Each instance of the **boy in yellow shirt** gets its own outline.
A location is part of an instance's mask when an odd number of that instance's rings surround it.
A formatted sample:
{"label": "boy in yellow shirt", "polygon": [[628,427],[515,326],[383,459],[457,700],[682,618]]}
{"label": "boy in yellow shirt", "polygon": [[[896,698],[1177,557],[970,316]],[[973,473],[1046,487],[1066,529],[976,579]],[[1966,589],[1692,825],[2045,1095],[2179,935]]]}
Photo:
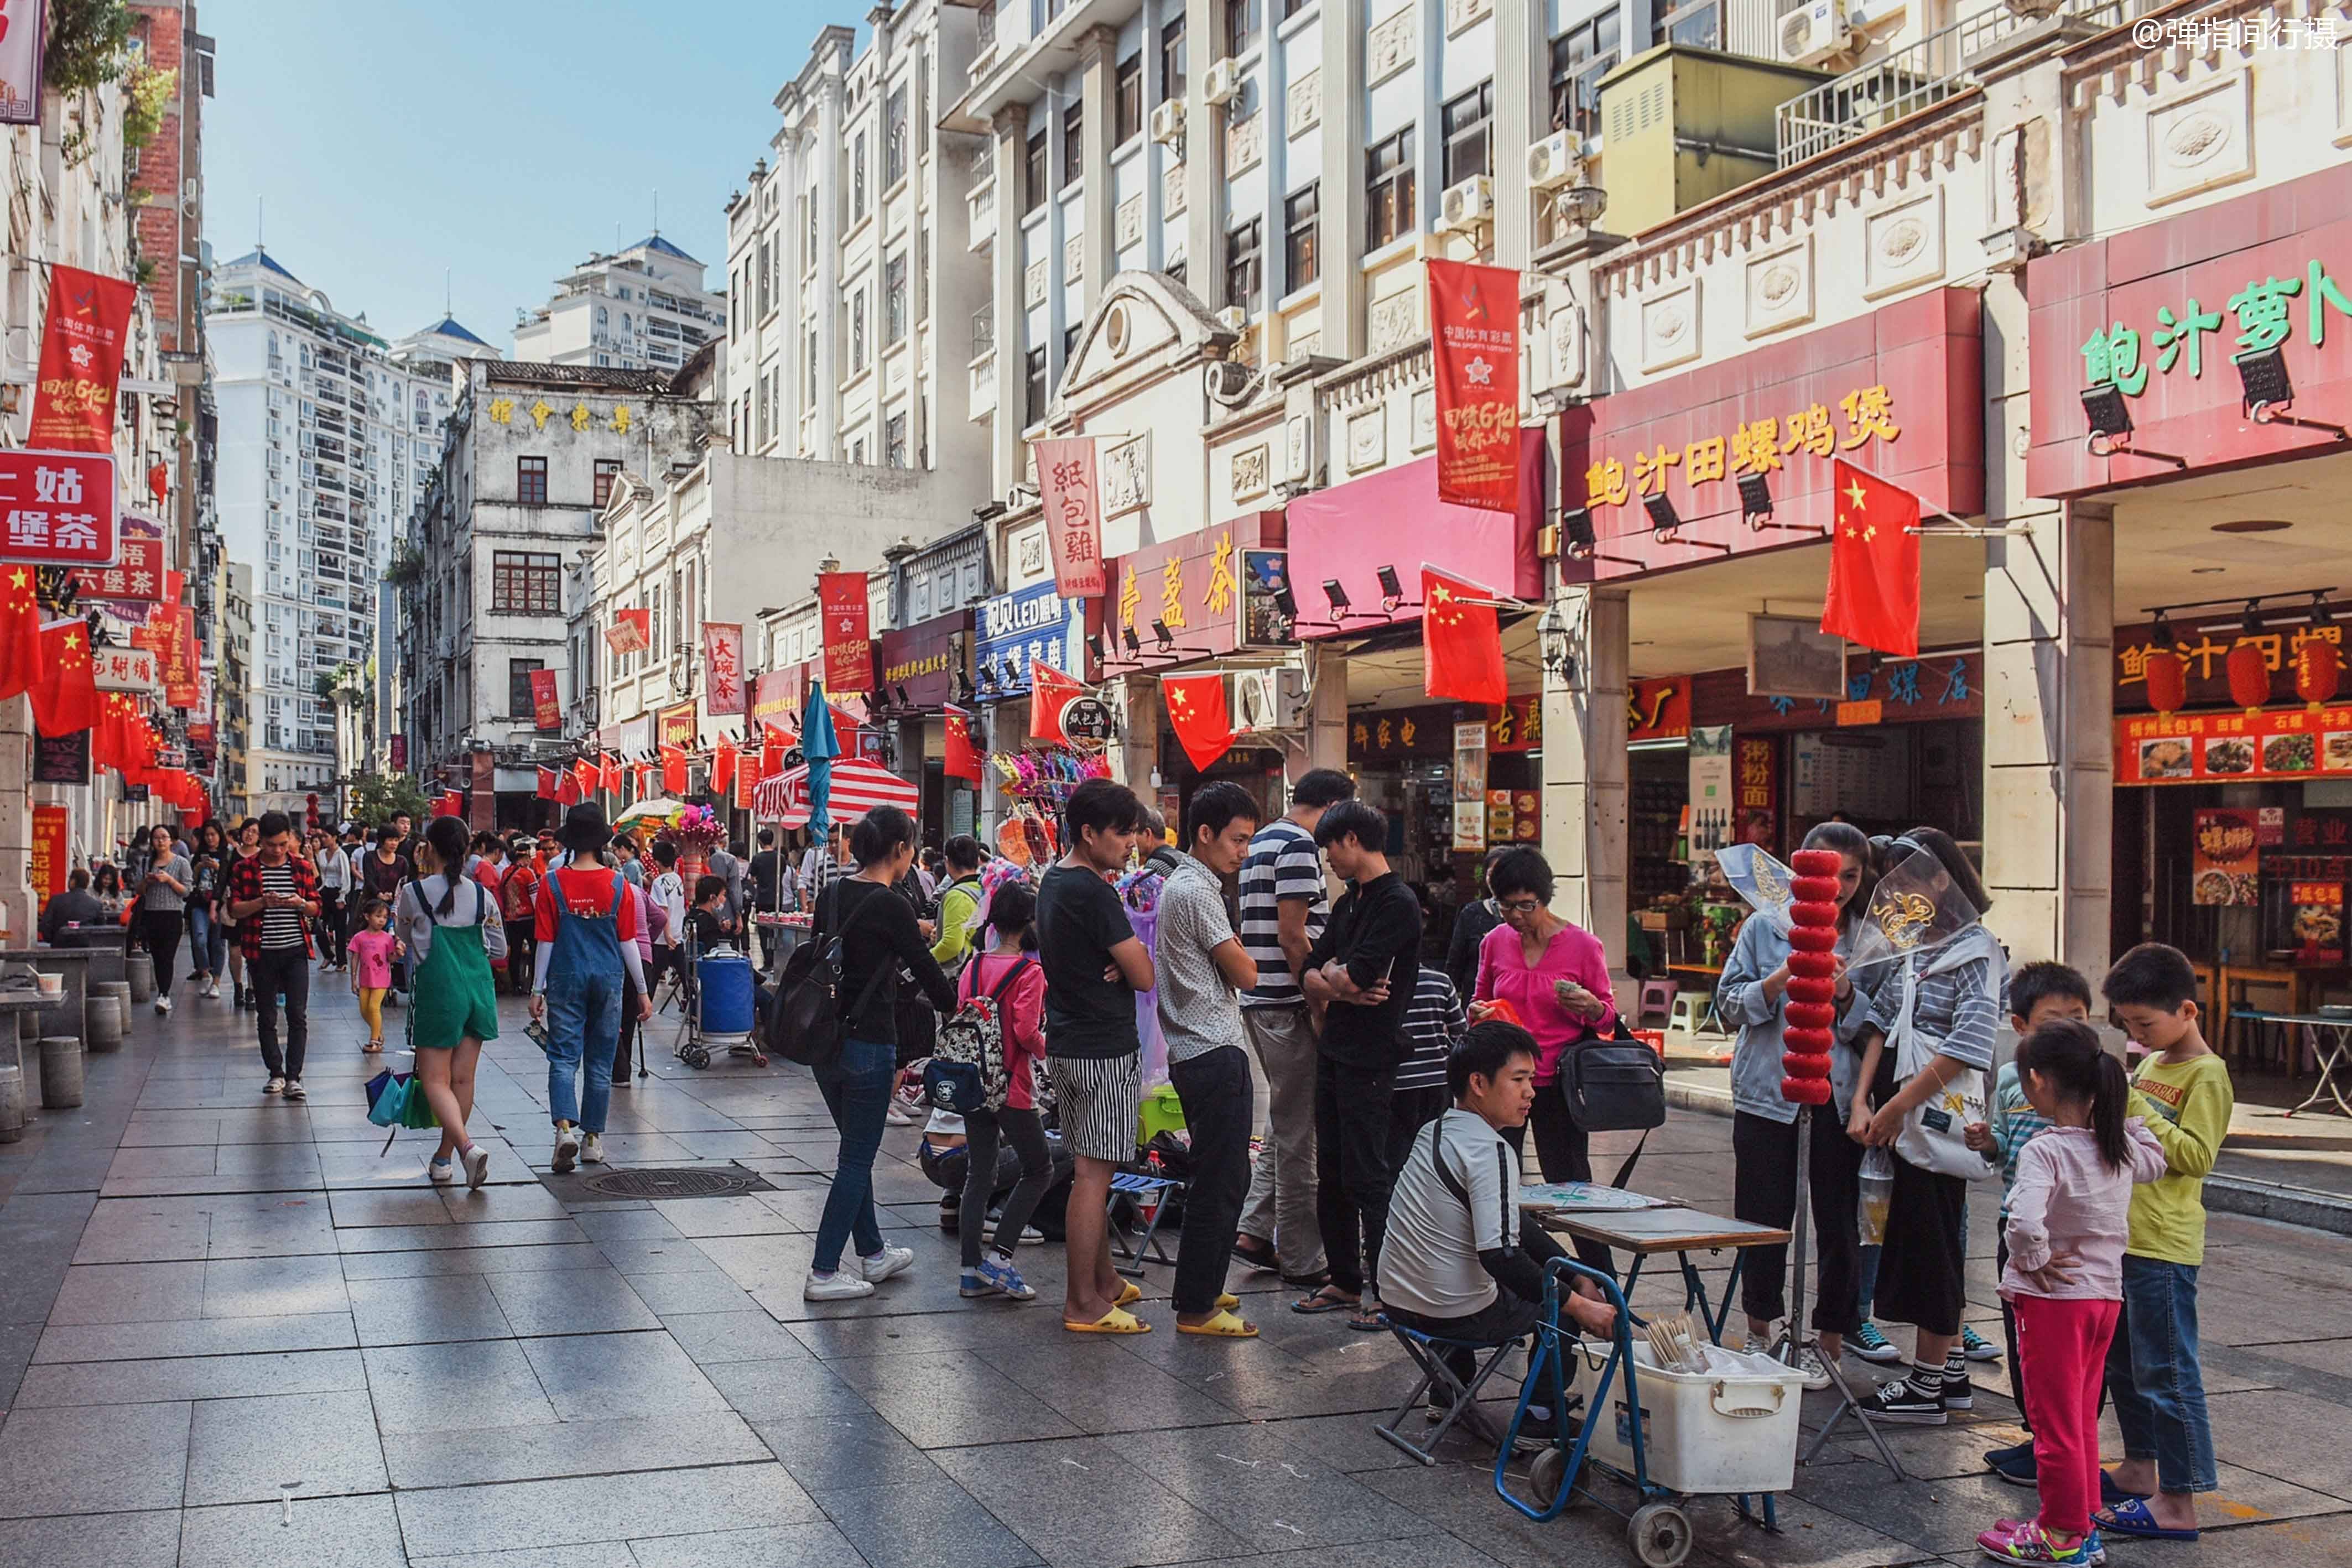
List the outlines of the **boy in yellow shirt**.
{"label": "boy in yellow shirt", "polygon": [[2204,1245],[2203,1178],[2211,1171],[2231,1121],[2234,1095],[2226,1067],[2202,1040],[2194,972],[2185,954],[2162,944],[2143,944],[2118,959],[2102,984],[2112,1019],[2149,1052],[2136,1076],[2129,1114],[2140,1117],[2167,1152],[2168,1175],[2134,1188],[2123,1272],[2124,1304],[2106,1362],[2107,1387],[2125,1441],[2126,1459],[2102,1486],[2111,1502],[2094,1517],[2101,1534],[2170,1540],[2197,1539],[2196,1492],[2216,1490],[2218,1478],[2199,1359],[2196,1290]]}

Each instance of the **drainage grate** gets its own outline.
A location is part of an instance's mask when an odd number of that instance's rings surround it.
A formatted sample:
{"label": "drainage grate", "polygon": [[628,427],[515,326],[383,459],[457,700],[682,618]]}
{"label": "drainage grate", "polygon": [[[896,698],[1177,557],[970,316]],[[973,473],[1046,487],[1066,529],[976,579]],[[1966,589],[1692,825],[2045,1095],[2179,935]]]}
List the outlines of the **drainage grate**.
{"label": "drainage grate", "polygon": [[730,1164],[667,1168],[634,1168],[609,1171],[582,1179],[581,1186],[599,1197],[655,1199],[673,1199],[740,1195],[768,1186],[756,1172]]}

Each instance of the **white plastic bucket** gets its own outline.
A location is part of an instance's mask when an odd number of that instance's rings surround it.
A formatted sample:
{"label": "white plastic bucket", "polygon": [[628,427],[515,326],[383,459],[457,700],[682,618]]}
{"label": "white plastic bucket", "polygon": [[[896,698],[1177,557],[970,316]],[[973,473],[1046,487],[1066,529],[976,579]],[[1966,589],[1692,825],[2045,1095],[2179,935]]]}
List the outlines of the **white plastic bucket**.
{"label": "white plastic bucket", "polygon": [[[1802,1383],[1798,1372],[1769,1357],[1706,1346],[1711,1370],[1702,1375],[1660,1370],[1646,1344],[1636,1340],[1634,1348],[1648,1479],[1681,1493],[1706,1494],[1780,1491],[1791,1488],[1799,1439]],[[1595,1427],[1589,1452],[1606,1464],[1633,1474],[1631,1405],[1622,1369],[1610,1380],[1605,1408],[1590,1410],[1600,1373],[1572,1344],[1565,1344],[1574,1375],[1570,1391],[1581,1395],[1588,1408],[1580,1414]]]}

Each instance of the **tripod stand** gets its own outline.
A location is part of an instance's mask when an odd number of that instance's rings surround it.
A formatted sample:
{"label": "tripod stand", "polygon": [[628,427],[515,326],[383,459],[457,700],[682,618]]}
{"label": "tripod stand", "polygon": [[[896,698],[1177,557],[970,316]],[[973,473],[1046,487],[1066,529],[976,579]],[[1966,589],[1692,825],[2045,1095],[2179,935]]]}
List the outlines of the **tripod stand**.
{"label": "tripod stand", "polygon": [[[1798,1138],[1790,1331],[1784,1342],[1783,1355],[1788,1364],[1796,1365],[1801,1349],[1809,1270],[1810,1170],[1814,1108],[1807,1104],[1798,1107]],[[1837,1409],[1801,1456],[1803,1462],[1811,1464],[1849,1415],[1860,1424],[1881,1459],[1898,1480],[1909,1479],[1901,1463],[1860,1404],[1839,1363],[1822,1355],[1820,1359],[1840,1400]]]}

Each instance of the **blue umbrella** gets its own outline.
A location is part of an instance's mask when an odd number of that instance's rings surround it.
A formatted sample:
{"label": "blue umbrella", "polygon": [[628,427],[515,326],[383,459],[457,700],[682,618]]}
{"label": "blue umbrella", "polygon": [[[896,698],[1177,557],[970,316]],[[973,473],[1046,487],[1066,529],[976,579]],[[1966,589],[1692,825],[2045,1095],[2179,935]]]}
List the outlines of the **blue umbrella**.
{"label": "blue umbrella", "polygon": [[803,710],[800,745],[808,768],[807,787],[810,808],[810,829],[813,840],[822,844],[830,825],[829,803],[831,762],[842,752],[822,683],[813,683]]}

